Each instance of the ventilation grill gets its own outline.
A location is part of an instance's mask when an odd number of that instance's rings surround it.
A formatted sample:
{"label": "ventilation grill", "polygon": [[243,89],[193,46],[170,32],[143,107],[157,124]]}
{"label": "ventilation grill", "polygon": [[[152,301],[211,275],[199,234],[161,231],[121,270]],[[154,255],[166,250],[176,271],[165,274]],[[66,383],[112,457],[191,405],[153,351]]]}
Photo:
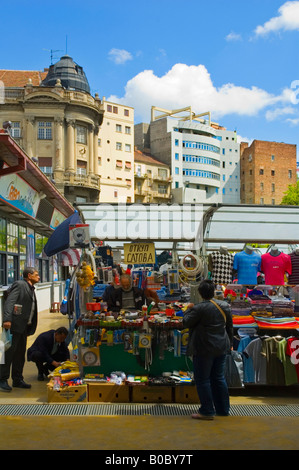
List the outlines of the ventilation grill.
{"label": "ventilation grill", "polygon": [[[141,416],[145,415],[160,416],[183,416],[198,412],[198,405],[162,404],[139,404],[64,404],[39,404],[17,405],[8,405],[0,405],[0,416],[23,416],[27,415],[32,416],[125,416]],[[230,416],[254,416],[299,417],[299,405],[231,405]]]}
{"label": "ventilation grill", "polygon": [[36,218],[40,221],[44,223],[49,226],[50,224],[54,208],[54,206],[49,202],[45,199],[42,199],[40,202],[37,213]]}

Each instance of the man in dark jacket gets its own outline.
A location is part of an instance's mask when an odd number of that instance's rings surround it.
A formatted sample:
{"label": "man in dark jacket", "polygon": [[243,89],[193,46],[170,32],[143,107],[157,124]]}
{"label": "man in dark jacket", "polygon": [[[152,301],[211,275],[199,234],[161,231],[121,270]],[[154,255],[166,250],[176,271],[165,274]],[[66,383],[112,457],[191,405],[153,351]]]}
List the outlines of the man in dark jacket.
{"label": "man in dark jacket", "polygon": [[64,327],[61,327],[56,330],[50,330],[40,334],[34,342],[27,352],[27,360],[30,361],[35,362],[38,370],[38,380],[44,380],[44,375],[48,375],[50,371],[58,367],[63,362],[70,358],[69,350],[65,342],[69,331]]}
{"label": "man in dark jacket", "polygon": [[132,280],[131,276],[127,274],[123,274],[120,278],[120,287],[108,288],[109,290],[103,300],[107,302],[108,310],[114,311],[127,310],[142,310],[142,305],[144,305],[145,299],[144,291],[138,287],[132,286]]}
{"label": "man in dark jacket", "polygon": [[194,378],[201,405],[199,413],[193,414],[191,418],[198,419],[213,419],[215,414],[228,416],[230,406],[228,389],[225,378],[225,366],[226,356],[230,351],[232,347],[233,335],[233,325],[230,307],[225,301],[213,300],[215,289],[214,285],[210,280],[205,280],[200,283],[198,290],[203,300],[196,305],[190,305],[184,316],[183,321],[184,327],[189,329],[188,353],[193,356]]}
{"label": "man in dark jacket", "polygon": [[8,385],[8,381],[10,374],[10,368],[14,387],[24,388],[28,388],[32,387],[23,380],[23,370],[24,366],[27,340],[27,336],[34,334],[37,326],[37,305],[34,285],[39,282],[40,278],[38,271],[33,268],[26,268],[23,272],[23,280],[16,281],[9,290],[9,294],[4,304],[3,315],[3,322],[2,327],[10,331],[12,335],[12,345],[5,353],[4,364],[0,364],[0,391],[10,391],[13,389]]}

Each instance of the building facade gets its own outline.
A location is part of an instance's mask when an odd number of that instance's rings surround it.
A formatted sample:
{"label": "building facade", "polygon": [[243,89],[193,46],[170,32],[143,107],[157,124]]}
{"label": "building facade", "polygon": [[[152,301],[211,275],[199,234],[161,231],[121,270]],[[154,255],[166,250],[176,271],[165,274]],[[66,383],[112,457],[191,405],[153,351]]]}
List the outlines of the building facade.
{"label": "building facade", "polygon": [[136,149],[134,153],[135,155],[134,159],[135,199],[135,203],[151,203],[158,204],[171,202],[172,198],[171,193],[171,183],[170,168],[165,164],[159,161],[148,154],[140,151]]}
{"label": "building facade", "polygon": [[241,203],[248,204],[264,204],[279,205],[289,185],[296,185],[297,177],[296,145],[283,143],[254,140],[250,146],[246,143],[241,143]]}
{"label": "building facade", "polygon": [[101,187],[100,202],[112,202],[130,203],[134,202],[134,108],[106,101],[104,96],[103,100],[104,118],[99,130],[98,141],[98,175],[100,175]]}
{"label": "building facade", "polygon": [[12,71],[0,70],[0,78],[4,85],[4,101],[0,109],[0,122],[10,121],[12,125],[11,135],[25,151],[29,157],[34,159],[42,170],[56,186],[59,191],[71,202],[98,202],[100,193],[100,180],[98,172],[98,133],[103,120],[104,111],[101,100],[96,94],[94,98],[90,93],[89,85],[83,69],[68,56],[63,56],[59,61],[43,72]]}
{"label": "building facade", "polygon": [[236,132],[227,130],[218,124],[210,122],[210,113],[207,113],[208,119],[201,119],[202,115],[194,116],[190,107],[185,109],[190,113],[181,119],[173,116],[183,110],[167,111],[161,116],[155,117],[154,113],[158,108],[152,108],[152,121],[148,125],[141,123],[135,126],[135,144],[140,150],[149,143],[151,154],[169,166],[171,170],[173,201],[181,203],[186,202],[209,203],[225,203],[238,204],[240,200],[240,146],[237,140]]}

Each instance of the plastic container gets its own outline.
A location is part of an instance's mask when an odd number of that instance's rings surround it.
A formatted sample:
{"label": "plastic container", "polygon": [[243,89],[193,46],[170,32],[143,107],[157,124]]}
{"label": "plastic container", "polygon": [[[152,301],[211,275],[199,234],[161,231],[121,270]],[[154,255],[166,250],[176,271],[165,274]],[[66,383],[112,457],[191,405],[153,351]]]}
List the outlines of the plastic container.
{"label": "plastic container", "polygon": [[101,310],[101,303],[95,302],[89,302],[91,303],[86,303],[86,306],[87,310],[96,311]]}

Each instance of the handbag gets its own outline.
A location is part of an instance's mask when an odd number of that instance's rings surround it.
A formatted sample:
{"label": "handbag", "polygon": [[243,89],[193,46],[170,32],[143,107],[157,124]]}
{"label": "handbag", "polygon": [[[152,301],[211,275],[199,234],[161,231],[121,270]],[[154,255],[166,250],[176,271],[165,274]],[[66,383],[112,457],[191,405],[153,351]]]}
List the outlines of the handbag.
{"label": "handbag", "polygon": [[67,301],[65,300],[63,300],[60,305],[60,313],[64,314],[63,315],[67,314],[68,310]]}

